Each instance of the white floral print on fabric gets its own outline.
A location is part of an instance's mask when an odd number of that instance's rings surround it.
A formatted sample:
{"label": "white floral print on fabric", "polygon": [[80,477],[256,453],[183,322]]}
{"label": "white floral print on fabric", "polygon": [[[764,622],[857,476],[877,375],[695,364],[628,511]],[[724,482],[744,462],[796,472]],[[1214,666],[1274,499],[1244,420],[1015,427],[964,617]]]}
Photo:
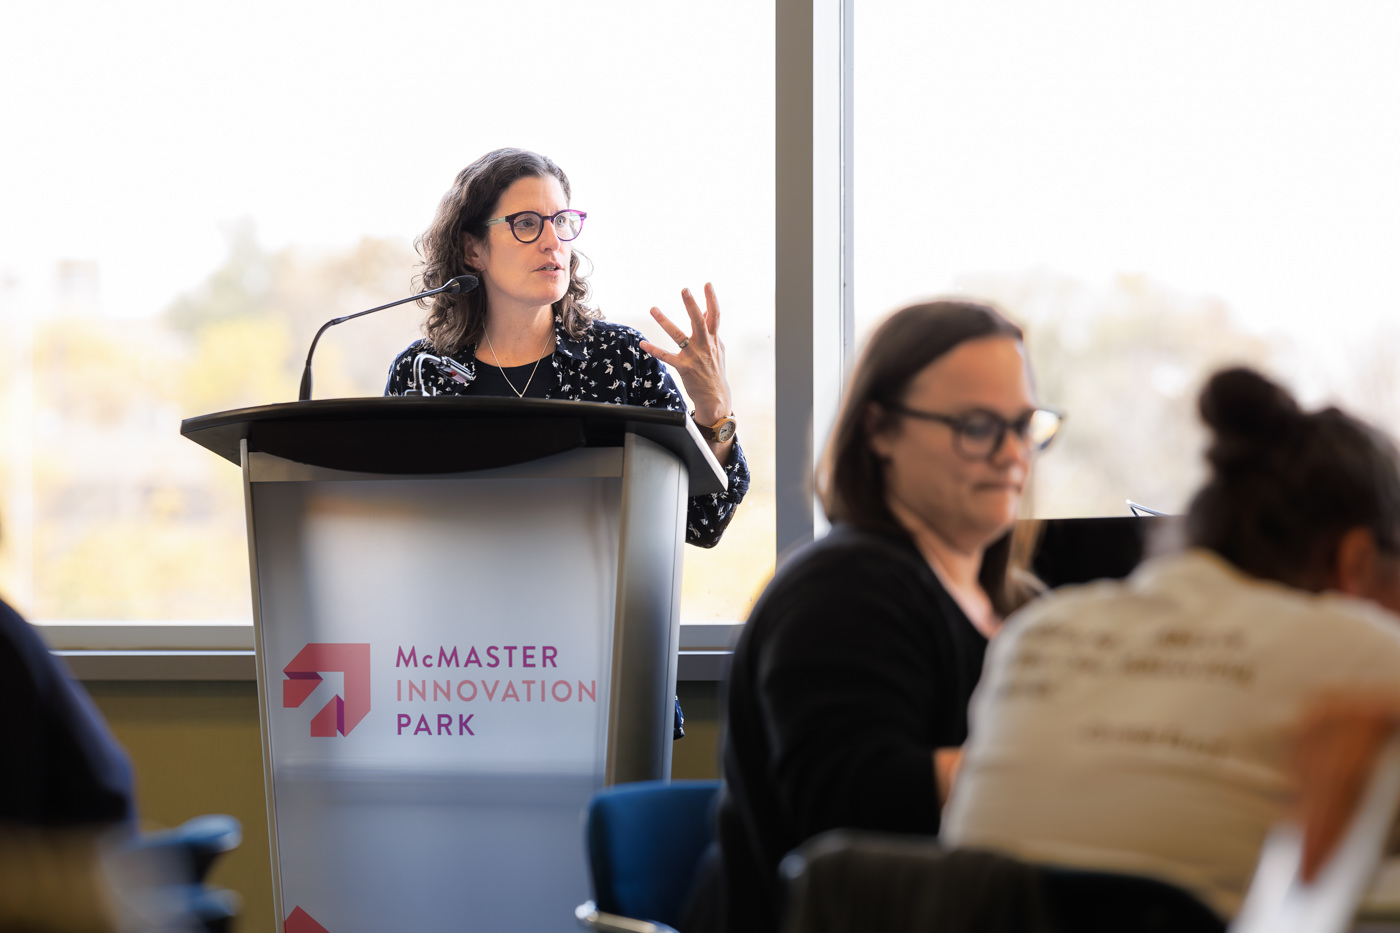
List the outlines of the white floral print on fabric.
{"label": "white floral print on fabric", "polygon": [[[640,349],[641,334],[631,327],[597,320],[580,340],[571,339],[556,316],[556,348],[549,361],[554,379],[546,383],[545,398],[644,406],[685,412],[686,405],[669,371],[660,362]],[[723,467],[729,482],[727,492],[693,497],[688,502],[686,542],[703,547],[713,547],[719,540],[748,489],[751,474],[737,439]],[[475,346],[451,355],[470,375],[466,380],[441,372],[431,361],[423,366],[423,377],[438,395],[471,396],[476,370]],[[400,353],[391,367],[384,395],[399,396],[413,387],[413,361],[418,354],[432,349],[426,340],[419,340]]]}

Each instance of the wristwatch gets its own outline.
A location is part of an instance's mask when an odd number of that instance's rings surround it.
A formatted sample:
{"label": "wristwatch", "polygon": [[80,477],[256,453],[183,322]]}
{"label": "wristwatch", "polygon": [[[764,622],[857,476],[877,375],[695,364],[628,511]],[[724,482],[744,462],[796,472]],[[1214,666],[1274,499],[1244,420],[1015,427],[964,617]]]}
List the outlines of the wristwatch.
{"label": "wristwatch", "polygon": [[734,437],[737,429],[737,425],[732,412],[712,425],[705,425],[695,420],[695,411],[691,410],[690,415],[702,437],[713,443],[725,443]]}

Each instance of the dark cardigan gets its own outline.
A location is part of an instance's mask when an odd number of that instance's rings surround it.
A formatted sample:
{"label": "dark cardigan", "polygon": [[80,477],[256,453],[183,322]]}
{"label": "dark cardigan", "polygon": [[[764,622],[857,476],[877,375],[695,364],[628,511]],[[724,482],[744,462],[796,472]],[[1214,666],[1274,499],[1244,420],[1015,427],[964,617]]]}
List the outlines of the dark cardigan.
{"label": "dark cardigan", "polygon": [[961,745],[967,737],[967,703],[980,676],[986,643],[910,541],[838,526],[782,567],[754,608],[734,656],[726,697],[722,792],[717,817],[720,858],[709,870],[723,880],[710,907],[723,913],[725,929],[776,931],[781,908],[777,864],[788,851],[818,833],[840,827],[933,835],[938,833],[940,814],[932,760],[934,749]]}

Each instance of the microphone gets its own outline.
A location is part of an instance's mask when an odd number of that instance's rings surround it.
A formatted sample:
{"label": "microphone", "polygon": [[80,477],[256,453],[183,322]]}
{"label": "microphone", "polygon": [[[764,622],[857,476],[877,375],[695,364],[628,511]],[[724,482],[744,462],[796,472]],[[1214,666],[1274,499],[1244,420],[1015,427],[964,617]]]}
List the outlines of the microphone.
{"label": "microphone", "polygon": [[312,358],[320,337],[329,327],[369,314],[419,299],[441,293],[456,294],[469,292],[478,286],[478,276],[468,274],[455,277],[439,288],[433,289],[373,308],[329,320],[317,331],[311,343],[300,383],[299,401],[310,400],[312,385]]}

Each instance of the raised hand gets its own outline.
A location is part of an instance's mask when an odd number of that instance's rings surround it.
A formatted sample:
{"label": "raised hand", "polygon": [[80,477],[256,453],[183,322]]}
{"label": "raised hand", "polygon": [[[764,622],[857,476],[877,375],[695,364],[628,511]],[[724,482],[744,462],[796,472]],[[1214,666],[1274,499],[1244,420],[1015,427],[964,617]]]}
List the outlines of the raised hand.
{"label": "raised hand", "polygon": [[720,307],[712,285],[707,282],[705,286],[706,310],[702,312],[690,291],[683,288],[681,296],[692,325],[692,333],[688,335],[654,306],[650,312],[660,326],[677,344],[676,352],[667,352],[646,339],[641,342],[641,348],[677,372],[695,408],[695,420],[708,426],[732,413],[732,401],[726,375],[724,346],[718,335]]}

